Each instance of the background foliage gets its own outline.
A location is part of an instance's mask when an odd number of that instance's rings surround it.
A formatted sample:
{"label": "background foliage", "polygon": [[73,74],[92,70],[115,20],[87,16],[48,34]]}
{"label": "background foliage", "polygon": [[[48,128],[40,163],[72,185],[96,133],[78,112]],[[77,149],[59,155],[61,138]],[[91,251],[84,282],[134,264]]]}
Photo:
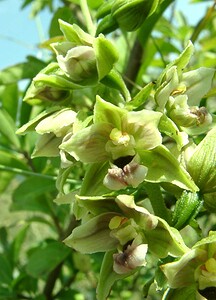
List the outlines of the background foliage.
{"label": "background foliage", "polygon": [[[0,256],[0,299],[5,300],[9,299],[64,300],[70,299],[81,300],[95,299],[95,290],[99,275],[103,254],[84,255],[72,250],[64,245],[61,241],[78,225],[71,211],[70,205],[57,205],[53,200],[57,197],[56,180],[59,164],[59,158],[31,157],[37,138],[35,133],[23,136],[16,135],[16,129],[23,125],[44,109],[40,106],[32,106],[22,101],[26,91],[20,83],[24,79],[28,79],[29,85],[34,76],[51,61],[55,61],[55,57],[50,50],[48,41],[38,46],[49,50],[49,60],[44,61],[30,55],[24,61],[0,71],[0,197],[1,201]],[[134,96],[145,84],[155,80],[168,63],[180,54],[189,40],[194,43],[196,51],[189,65],[188,70],[197,68],[201,66],[210,67],[216,67],[216,22],[215,1],[209,1],[209,8],[205,11],[196,26],[192,27],[185,15],[175,10],[176,1],[169,0],[164,6],[155,18],[148,19],[139,32],[113,31],[109,29],[112,24],[100,24],[100,30],[108,34],[109,39],[113,41],[121,55],[117,65],[118,71],[123,74],[128,88]],[[23,0],[20,9],[30,6],[33,18],[47,7],[52,12],[52,18],[49,28],[49,37],[53,42],[61,39],[62,33],[59,28],[58,19],[77,24],[85,30],[89,29],[83,14],[82,1],[63,0],[59,2],[59,7],[55,8],[52,0]],[[152,279],[151,268],[147,273],[142,269],[134,275],[115,284],[109,299],[129,299],[136,300],[143,299],[146,288]],[[85,171],[81,165],[77,164],[74,168],[67,182],[66,189],[75,190],[79,188]],[[90,90],[75,91],[74,99],[80,99],[73,105],[92,107]],[[215,218],[214,214],[199,215],[199,221],[205,230],[214,229]],[[96,22],[99,8],[103,1],[88,0],[88,4],[94,21]],[[161,299],[162,295],[151,287],[152,292],[148,299]],[[193,232],[190,236],[189,244],[196,240],[197,235]],[[211,110],[215,110],[215,103],[209,100],[208,104]],[[198,1],[193,0],[191,4],[191,11]],[[167,5],[169,13],[164,14]],[[153,268],[155,261],[149,261]],[[215,95],[215,88],[210,92]]]}

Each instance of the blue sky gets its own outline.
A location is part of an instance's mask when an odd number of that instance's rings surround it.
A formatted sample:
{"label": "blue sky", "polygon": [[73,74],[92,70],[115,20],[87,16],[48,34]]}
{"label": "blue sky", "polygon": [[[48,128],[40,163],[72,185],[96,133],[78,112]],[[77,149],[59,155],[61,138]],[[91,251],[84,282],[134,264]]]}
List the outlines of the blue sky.
{"label": "blue sky", "polygon": [[[0,69],[4,68],[19,62],[25,61],[25,57],[28,55],[36,55],[39,57],[43,54],[37,48],[37,44],[48,37],[48,28],[51,18],[51,16],[48,10],[43,12],[36,20],[30,18],[30,7],[20,10],[23,1],[19,0],[0,0],[0,46],[1,52]],[[190,0],[177,0],[177,8],[183,11],[189,18],[191,24],[195,24],[204,13],[206,8],[206,3],[199,3],[188,6]],[[207,3],[211,3],[208,0]]]}

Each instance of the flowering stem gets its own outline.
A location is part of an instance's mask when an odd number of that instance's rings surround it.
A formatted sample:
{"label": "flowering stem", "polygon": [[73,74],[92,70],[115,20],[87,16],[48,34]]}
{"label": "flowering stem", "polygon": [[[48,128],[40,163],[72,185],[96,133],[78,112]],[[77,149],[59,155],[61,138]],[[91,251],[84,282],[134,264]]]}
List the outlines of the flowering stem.
{"label": "flowering stem", "polygon": [[145,183],[145,185],[144,187],[150,201],[155,214],[156,215],[161,218],[162,218],[168,222],[168,224],[171,224],[171,217],[170,213],[165,204],[164,199],[161,193],[160,186],[156,184],[152,183]]}
{"label": "flowering stem", "polygon": [[136,82],[136,79],[139,73],[142,61],[144,61],[145,53],[144,49],[150,37],[155,25],[169,5],[175,1],[173,0],[164,0],[158,7],[158,8],[155,13],[152,14],[144,23],[139,30],[138,33],[137,39],[135,41],[133,48],[129,57],[128,62],[125,73],[125,77],[129,79],[128,81],[127,79],[127,86],[130,91],[134,86],[131,82]]}
{"label": "flowering stem", "polygon": [[86,0],[81,0],[80,3],[81,8],[82,12],[83,15],[85,20],[86,20],[86,24],[89,34],[93,36],[95,35],[96,30],[93,22],[89,11],[88,5]]}

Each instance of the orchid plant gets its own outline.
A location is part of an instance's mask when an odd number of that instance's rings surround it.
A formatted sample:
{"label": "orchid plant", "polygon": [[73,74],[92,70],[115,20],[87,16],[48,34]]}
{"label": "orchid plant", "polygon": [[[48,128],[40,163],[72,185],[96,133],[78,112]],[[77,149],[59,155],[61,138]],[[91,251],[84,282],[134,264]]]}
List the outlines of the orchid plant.
{"label": "orchid plant", "polygon": [[[101,1],[96,15],[97,23],[92,21],[89,11],[86,12],[86,28],[59,19],[59,25],[62,35],[45,43],[53,53],[54,59],[34,77],[24,97],[24,102],[36,107],[40,107],[40,112],[18,129],[16,134],[23,135],[35,132],[39,138],[32,153],[33,158],[44,157],[48,158],[57,157],[59,162],[56,184],[59,193],[54,200],[59,206],[69,204],[78,224],[63,240],[66,245],[79,253],[88,254],[105,252],[97,286],[97,300],[109,299],[114,283],[136,273],[141,269],[150,270],[154,261],[154,271],[149,284],[145,283],[145,295],[151,292],[152,283],[163,293],[163,300],[215,299],[216,291],[216,234],[213,229],[205,235],[200,228],[197,219],[199,215],[216,211],[216,170],[215,166],[216,150],[216,138],[215,113],[205,104],[214,89],[215,68],[209,67],[191,68],[190,63],[196,50],[190,39],[175,59],[170,61],[154,81],[146,82],[137,90],[135,81],[130,88],[128,82],[121,69],[121,53],[112,39],[112,34],[130,35],[133,40],[136,35],[144,35],[148,22],[155,22],[172,1],[119,0],[115,1]],[[73,170],[78,167],[82,171],[81,179],[76,187],[70,187],[70,180],[73,176]],[[193,244],[188,243],[186,231],[189,227],[197,233],[197,238]]]}

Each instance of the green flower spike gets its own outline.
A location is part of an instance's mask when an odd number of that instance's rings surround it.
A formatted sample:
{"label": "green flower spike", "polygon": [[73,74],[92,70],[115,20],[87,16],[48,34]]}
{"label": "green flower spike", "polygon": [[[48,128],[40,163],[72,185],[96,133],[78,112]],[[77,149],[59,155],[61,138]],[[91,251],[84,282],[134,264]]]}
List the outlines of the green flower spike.
{"label": "green flower spike", "polygon": [[[185,297],[181,297],[184,300],[188,299],[187,291],[189,286],[193,291],[193,297],[190,299],[206,299],[201,297],[207,295],[210,289],[216,297],[216,232],[210,232],[209,236],[196,243],[192,248],[192,249],[187,252],[177,261],[163,265],[161,268],[167,278],[170,288],[175,290],[171,290],[164,299],[169,299],[169,293],[172,294],[172,300],[178,299],[178,289],[185,290]],[[197,292],[199,292],[198,297],[196,298]]]}

